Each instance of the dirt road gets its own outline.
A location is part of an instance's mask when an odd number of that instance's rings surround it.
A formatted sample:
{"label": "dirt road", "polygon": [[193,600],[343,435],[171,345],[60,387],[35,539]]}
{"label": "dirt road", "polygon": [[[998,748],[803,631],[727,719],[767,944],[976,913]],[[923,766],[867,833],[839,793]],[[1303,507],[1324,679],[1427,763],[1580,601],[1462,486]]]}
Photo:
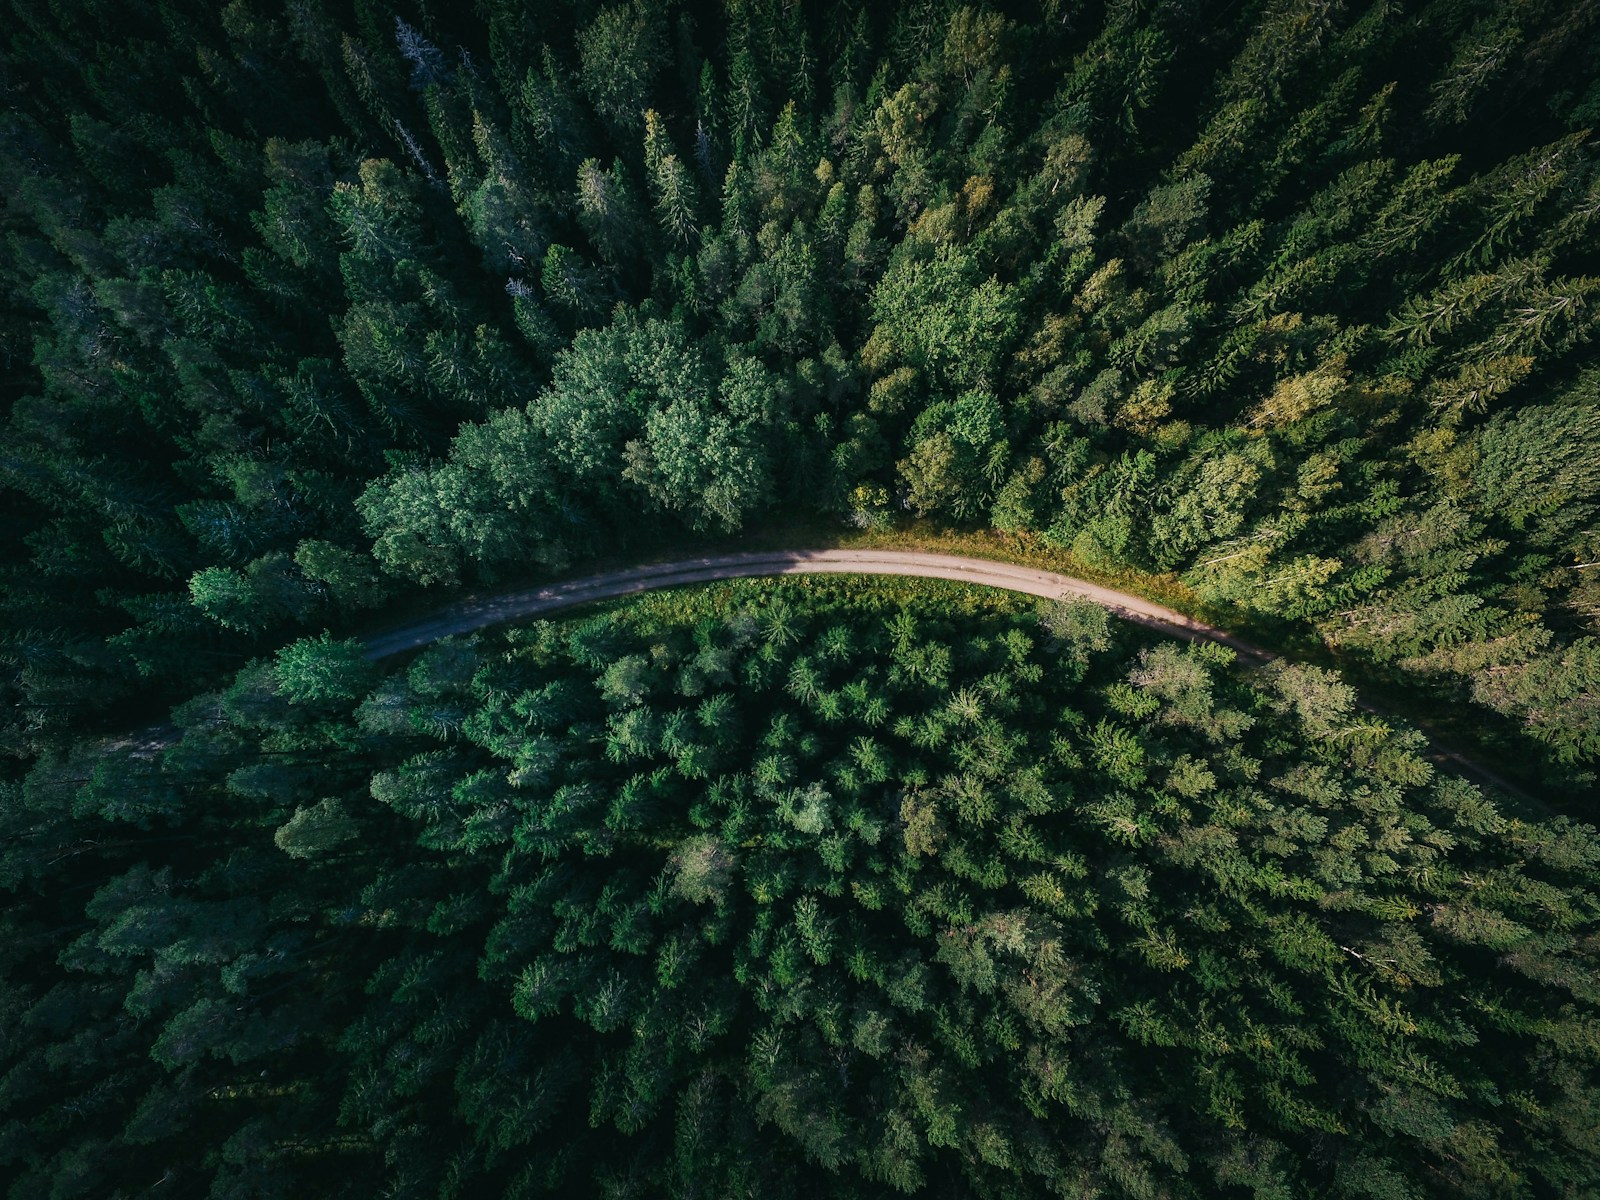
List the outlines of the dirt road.
{"label": "dirt road", "polygon": [[1126,620],[1193,640],[1203,639],[1221,643],[1256,661],[1268,661],[1274,656],[1225,632],[1140,597],[1053,572],[987,560],[911,551],[861,550],[820,550],[742,553],[710,556],[618,570],[558,584],[460,601],[418,621],[368,639],[368,658],[379,659],[419,647],[443,637],[544,614],[575,605],[667,587],[757,576],[839,573],[910,576],[961,581],[1054,599],[1083,599],[1100,605]]}

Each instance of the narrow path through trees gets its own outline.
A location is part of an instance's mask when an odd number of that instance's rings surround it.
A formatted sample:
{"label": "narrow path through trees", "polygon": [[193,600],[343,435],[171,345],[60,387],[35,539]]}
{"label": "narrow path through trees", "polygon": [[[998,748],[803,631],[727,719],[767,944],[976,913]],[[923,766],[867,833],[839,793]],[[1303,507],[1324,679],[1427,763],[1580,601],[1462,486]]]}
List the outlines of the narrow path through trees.
{"label": "narrow path through trees", "polygon": [[662,588],[738,578],[794,574],[851,574],[892,575],[954,580],[1055,599],[1083,599],[1107,608],[1119,617],[1178,636],[1220,642],[1255,660],[1266,662],[1275,656],[1215,628],[1146,599],[1054,572],[989,560],[912,551],[831,549],[737,553],[691,558],[612,571],[560,583],[462,600],[419,620],[368,638],[368,658],[380,659],[453,635],[582,604]]}

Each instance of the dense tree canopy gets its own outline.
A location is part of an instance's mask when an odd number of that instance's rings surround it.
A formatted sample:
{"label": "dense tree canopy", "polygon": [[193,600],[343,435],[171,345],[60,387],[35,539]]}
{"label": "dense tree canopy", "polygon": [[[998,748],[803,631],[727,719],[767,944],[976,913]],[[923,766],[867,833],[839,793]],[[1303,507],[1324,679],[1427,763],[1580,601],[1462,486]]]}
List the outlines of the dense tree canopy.
{"label": "dense tree canopy", "polygon": [[[727,1195],[1585,1197],[1597,1179],[1596,831],[1540,808],[1591,818],[1600,746],[1600,157],[1600,8],[1580,0],[471,0],[3,0],[0,27],[0,985],[0,1167],[16,1195]],[[922,589],[733,589],[449,644],[381,670],[350,635],[381,609],[673,545],[775,530],[798,518],[810,529],[994,531],[1076,570],[1113,574],[1288,651],[1297,664],[1245,676],[1216,651],[1137,641],[1092,609],[1031,610]],[[1508,761],[1541,796],[1522,811],[1433,771],[1418,734],[1363,707],[1329,663]]]}
{"label": "dense tree canopy", "polygon": [[953,585],[752,585],[435,646],[404,668],[374,674],[347,643],[309,638],[185,707],[166,750],[100,748],[91,778],[83,761],[46,759],[28,777],[8,819],[5,877],[36,895],[17,950],[36,986],[9,992],[0,1145],[24,1195],[133,1194],[160,1181],[176,1195],[654,1195],[1583,1196],[1600,1168],[1600,991],[1592,967],[1600,852],[1586,827],[1511,819],[1469,784],[1432,774],[1413,733],[1363,715],[1336,676],[1304,665],[1239,674],[1225,649],[1135,640],[1098,609],[988,600]]}

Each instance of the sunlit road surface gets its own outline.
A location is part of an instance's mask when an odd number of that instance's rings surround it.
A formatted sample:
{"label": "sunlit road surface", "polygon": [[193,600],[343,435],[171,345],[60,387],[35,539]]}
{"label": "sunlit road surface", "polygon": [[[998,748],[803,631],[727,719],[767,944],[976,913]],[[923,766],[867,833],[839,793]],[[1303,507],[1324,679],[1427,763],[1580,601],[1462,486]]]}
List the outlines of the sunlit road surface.
{"label": "sunlit road surface", "polygon": [[661,588],[748,577],[805,574],[870,574],[953,580],[1058,600],[1086,600],[1102,606],[1125,620],[1194,640],[1208,640],[1227,645],[1252,660],[1267,661],[1274,656],[1233,636],[1149,600],[1058,573],[982,559],[908,551],[864,550],[820,550],[739,553],[681,560],[608,572],[570,581],[460,601],[418,621],[368,639],[368,658],[379,659],[410,650],[447,636],[537,616],[573,606]]}

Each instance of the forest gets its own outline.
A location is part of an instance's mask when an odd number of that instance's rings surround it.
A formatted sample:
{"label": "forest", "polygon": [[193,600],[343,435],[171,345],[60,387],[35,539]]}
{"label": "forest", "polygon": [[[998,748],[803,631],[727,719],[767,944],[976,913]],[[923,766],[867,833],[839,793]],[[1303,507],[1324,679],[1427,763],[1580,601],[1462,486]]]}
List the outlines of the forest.
{"label": "forest", "polygon": [[371,1194],[375,1168],[388,1195],[1585,1196],[1600,1162],[1600,985],[1592,966],[1600,850],[1588,825],[1520,820],[1416,756],[1420,737],[1361,715],[1349,687],[1321,668],[1280,664],[1249,680],[1230,672],[1231,652],[1128,633],[1098,607],[984,597],[957,585],[759,583],[439,643],[399,669],[371,664],[354,641],[304,638],[179,708],[168,746],[65,756],[34,772],[19,798],[40,831],[7,873],[40,896],[13,950],[41,994],[17,1014],[0,1149],[29,1164],[13,1195],[104,1195],[121,1180],[199,1195]]}
{"label": "forest", "polygon": [[[2,0],[0,20],[0,1046],[0,1179],[11,1197],[412,1195],[1589,1198],[1600,1171],[1600,534],[1600,7],[1580,0],[288,0]],[[374,662],[364,633],[461,596],[714,546],[943,539],[1144,592],[1280,652],[1265,668],[1112,621],[1103,610],[934,583],[750,582],[615,601]],[[1517,780],[1503,795],[1439,768],[1429,735]]]}

